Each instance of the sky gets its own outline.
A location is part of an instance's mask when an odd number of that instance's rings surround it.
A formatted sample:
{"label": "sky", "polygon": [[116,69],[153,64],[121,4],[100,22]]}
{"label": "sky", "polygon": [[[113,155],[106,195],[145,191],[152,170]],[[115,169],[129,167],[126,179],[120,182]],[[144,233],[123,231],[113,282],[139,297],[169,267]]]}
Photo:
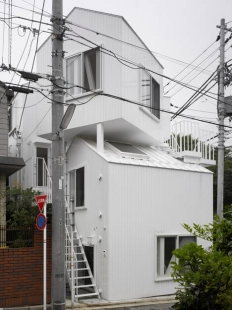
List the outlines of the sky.
{"label": "sky", "polygon": [[[119,0],[115,1],[109,0],[65,0],[63,12],[66,16],[75,6],[123,16],[158,59],[164,67],[164,75],[184,82],[192,86],[199,87],[204,83],[217,68],[219,64],[219,41],[215,42],[219,32],[218,26],[222,17],[228,23],[228,27],[232,27],[232,0]],[[3,23],[4,12],[7,19],[9,11],[8,4],[10,0],[0,0],[0,43],[0,62],[8,66],[9,62],[8,53],[11,49],[11,66],[15,67],[19,64],[18,68],[31,71],[36,45],[37,35],[33,38],[32,31],[29,38],[29,30],[24,31],[20,25],[39,29],[39,24],[28,21],[22,18],[32,19],[33,4],[35,4],[35,12],[33,18],[39,21],[43,0],[12,0],[12,14],[21,18],[12,18],[12,41],[10,50],[8,25]],[[217,123],[217,113],[216,100],[204,96],[183,113]],[[172,82],[167,86],[168,80],[164,79],[164,93],[171,96],[171,103],[177,107],[181,107],[192,95],[193,91],[179,86]],[[52,11],[52,0],[45,0],[43,22],[50,23],[50,15]],[[44,24],[40,30],[46,31],[40,34],[38,46],[47,38],[50,27]],[[226,45],[225,61],[232,59],[232,38]],[[13,75],[8,72],[1,72],[1,81],[11,81]],[[217,126],[200,123],[203,129],[217,132]],[[185,66],[197,58],[193,65],[203,68],[197,71],[189,67],[185,70]],[[232,86],[226,90],[226,96],[232,95]],[[210,91],[217,93],[217,86]],[[226,142],[232,145],[232,138]],[[36,63],[32,70],[36,72]],[[18,77],[14,77],[14,81],[18,81]],[[225,123],[229,125],[228,117]],[[178,109],[173,107],[172,112]],[[19,61],[25,48],[21,61]],[[6,23],[10,21],[5,18]]]}

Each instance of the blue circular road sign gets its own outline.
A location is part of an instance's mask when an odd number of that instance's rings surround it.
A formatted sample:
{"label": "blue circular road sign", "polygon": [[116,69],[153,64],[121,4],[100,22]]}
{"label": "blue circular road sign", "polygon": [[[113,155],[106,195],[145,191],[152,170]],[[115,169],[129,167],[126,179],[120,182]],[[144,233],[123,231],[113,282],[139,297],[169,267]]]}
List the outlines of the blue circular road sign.
{"label": "blue circular road sign", "polygon": [[36,220],[36,225],[39,230],[43,230],[46,226],[46,217],[41,213],[37,215]]}

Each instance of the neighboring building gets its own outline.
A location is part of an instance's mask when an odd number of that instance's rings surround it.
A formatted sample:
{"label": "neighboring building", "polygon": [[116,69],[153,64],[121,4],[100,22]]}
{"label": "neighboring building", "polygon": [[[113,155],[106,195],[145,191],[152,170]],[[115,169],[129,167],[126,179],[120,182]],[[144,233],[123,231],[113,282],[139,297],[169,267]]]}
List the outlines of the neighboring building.
{"label": "neighboring building", "polygon": [[[170,146],[163,141],[170,141],[170,114],[164,112],[170,109],[170,98],[163,96],[163,82],[161,76],[142,69],[133,70],[99,48],[101,46],[113,52],[121,59],[128,59],[160,74],[163,70],[162,66],[126,21],[123,17],[79,8],[74,8],[68,16],[66,25],[73,31],[66,34],[75,40],[64,41],[65,57],[64,61],[66,86],[78,85],[88,89],[94,90],[94,94],[77,87],[66,90],[65,102],[78,104],[68,128],[64,133],[66,157],[65,164],[65,176],[67,204],[75,209],[75,224],[78,230],[75,234],[75,259],[82,255],[79,248],[84,249],[88,262],[85,270],[74,272],[83,283],[78,283],[79,289],[97,287],[94,291],[97,296],[100,291],[102,298],[112,301],[171,294],[175,293],[175,285],[170,277],[172,256],[172,250],[191,241],[206,245],[203,241],[188,234],[182,227],[182,223],[192,224],[193,222],[203,224],[211,222],[213,214],[213,174],[201,165],[214,163],[212,152],[206,141],[196,146],[189,142],[179,145],[176,133],[172,136]],[[20,178],[24,187],[33,187],[48,193],[51,200],[51,140],[52,136],[51,125],[51,104],[48,99],[39,94],[29,95],[23,117],[20,131],[21,153],[27,165]],[[51,58],[51,37],[38,50],[38,73],[50,74]],[[23,106],[25,95],[18,95],[13,106],[12,116],[13,128],[17,129],[21,115],[20,109],[15,109]],[[66,255],[68,281],[69,277],[70,236],[69,224],[67,223]],[[121,100],[104,96],[104,94],[122,97],[138,103],[143,103],[144,107]],[[12,153],[16,151],[15,140],[11,138],[10,145]],[[88,282],[89,272],[90,268],[96,282]],[[44,86],[43,90],[47,88],[48,80],[41,80]],[[94,42],[97,46],[77,36],[79,35]],[[76,290],[76,298],[83,294]],[[75,262],[75,269],[82,264]],[[183,135],[183,129],[178,134]]]}
{"label": "neighboring building", "polygon": [[[0,82],[0,226],[6,226],[6,206],[5,197],[3,193],[6,191],[7,178],[24,167],[25,164],[22,158],[18,157],[10,157],[8,153],[8,134],[9,130],[8,115],[8,109],[10,100],[13,98],[14,93],[8,89],[4,83]],[[5,233],[1,229],[0,240],[0,244],[4,244],[5,237]]]}

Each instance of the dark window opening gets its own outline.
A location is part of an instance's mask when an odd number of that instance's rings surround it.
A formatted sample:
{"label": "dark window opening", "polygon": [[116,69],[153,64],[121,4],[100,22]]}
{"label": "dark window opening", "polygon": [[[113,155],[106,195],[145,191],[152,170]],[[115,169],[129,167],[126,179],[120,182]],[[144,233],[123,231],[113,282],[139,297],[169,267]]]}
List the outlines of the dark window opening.
{"label": "dark window opening", "polygon": [[153,78],[144,70],[142,70],[141,77],[141,103],[146,107],[150,110],[149,111],[159,119],[160,119],[160,85],[156,82],[154,78]]}
{"label": "dark window opening", "polygon": [[152,97],[151,108],[152,106],[151,113],[153,114],[158,118],[160,119],[160,87],[158,83],[153,79],[152,80]]}
{"label": "dark window opening", "polygon": [[37,163],[37,186],[46,186],[47,184],[47,172],[44,166],[44,162],[47,166],[48,160],[48,149],[46,148],[37,147],[36,151]]}
{"label": "dark window opening", "polygon": [[[84,249],[87,260],[91,271],[93,276],[94,276],[94,247],[92,246],[84,246]],[[86,286],[87,284],[91,284],[91,280],[90,278],[86,278],[85,281]],[[88,276],[88,272],[87,269],[85,272],[85,276]]]}
{"label": "dark window opening", "polygon": [[85,190],[84,185],[84,167],[81,168],[76,170],[76,207],[80,207],[84,206],[85,203],[84,198],[85,198],[84,191]]}
{"label": "dark window opening", "polygon": [[9,129],[9,133],[12,129],[12,107],[10,107],[10,109],[8,111],[8,117]]}

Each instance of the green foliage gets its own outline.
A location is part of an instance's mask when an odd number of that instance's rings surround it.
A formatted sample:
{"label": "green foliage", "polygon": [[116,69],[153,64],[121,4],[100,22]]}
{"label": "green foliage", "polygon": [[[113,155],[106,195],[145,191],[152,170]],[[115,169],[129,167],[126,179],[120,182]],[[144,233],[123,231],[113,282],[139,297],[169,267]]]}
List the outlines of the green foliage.
{"label": "green foliage", "polygon": [[177,262],[172,263],[173,270],[172,275],[175,282],[179,283],[181,290],[177,292],[176,299],[179,301],[176,309],[187,310],[227,310],[232,309],[232,217],[231,212],[228,212],[228,217],[221,220],[216,215],[212,224],[205,225],[201,226],[194,223],[192,227],[185,224],[183,225],[188,231],[196,236],[212,242],[210,247],[205,249],[200,245],[193,243],[186,244],[183,248],[174,250],[173,253],[177,258]]}
{"label": "green foliage", "polygon": [[39,195],[40,193],[35,191],[31,188],[24,189],[20,186],[17,186],[10,188],[5,192],[6,204],[6,212],[7,226],[20,226],[27,227],[35,225],[35,218],[38,213],[38,208],[35,201],[35,195]]}

